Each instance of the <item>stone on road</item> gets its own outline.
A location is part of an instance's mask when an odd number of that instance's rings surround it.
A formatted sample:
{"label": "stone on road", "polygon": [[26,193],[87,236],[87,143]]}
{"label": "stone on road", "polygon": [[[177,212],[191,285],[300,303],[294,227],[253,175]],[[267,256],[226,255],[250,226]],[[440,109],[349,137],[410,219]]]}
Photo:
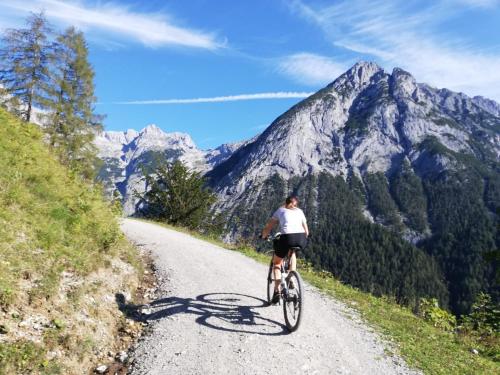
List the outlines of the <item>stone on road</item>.
{"label": "stone on road", "polygon": [[327,297],[305,283],[305,307],[301,325],[297,331],[290,334],[284,325],[282,306],[265,306],[267,267],[243,255],[158,225],[126,218],[122,223],[122,229],[127,237],[137,245],[151,251],[160,282],[157,298],[150,303],[146,314],[141,317],[150,323],[150,331],[135,345],[133,358],[132,374],[284,374],[418,374],[409,369],[400,358],[386,354],[387,344],[362,321],[355,312],[336,300]]}

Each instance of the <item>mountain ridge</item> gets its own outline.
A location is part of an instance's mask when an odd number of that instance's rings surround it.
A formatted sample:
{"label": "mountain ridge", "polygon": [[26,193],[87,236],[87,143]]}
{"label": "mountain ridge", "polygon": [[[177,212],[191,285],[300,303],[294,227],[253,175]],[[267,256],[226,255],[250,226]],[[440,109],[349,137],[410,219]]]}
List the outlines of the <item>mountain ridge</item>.
{"label": "mountain ridge", "polygon": [[[483,255],[500,245],[500,237],[496,231],[500,206],[500,121],[494,102],[417,82],[409,72],[395,67],[390,74],[373,62],[359,62],[324,88],[293,106],[275,120],[261,134],[250,140],[219,150],[221,157],[204,171],[210,185],[219,198],[213,209],[225,216],[226,241],[253,241],[275,208],[290,194],[299,195],[315,239],[303,253],[317,267],[332,272],[344,282],[377,295],[393,295],[399,301],[415,307],[421,297],[435,297],[457,314],[467,313],[479,291],[486,291],[498,299],[500,292],[494,285],[495,264],[485,262]],[[136,155],[127,166],[127,177],[116,184],[125,197],[133,197],[133,188],[141,187],[139,165],[153,166],[154,155],[167,160],[201,160],[200,165],[209,165],[198,150],[187,156],[177,143],[176,148],[161,148]],[[133,200],[125,201],[125,213],[132,214],[135,208]]]}
{"label": "mountain ridge", "polygon": [[[492,265],[485,263],[482,254],[493,249],[498,241],[494,224],[500,204],[500,176],[499,172],[500,140],[500,118],[465,94],[418,83],[410,73],[398,68],[388,73],[374,63],[360,62],[333,82],[296,105],[275,120],[255,141],[238,150],[226,160],[207,173],[211,185],[220,198],[215,209],[228,214],[227,239],[255,238],[272,209],[278,207],[287,194],[300,194],[307,215],[312,218],[312,232],[319,232],[318,244],[312,244],[306,254],[317,266],[332,271],[342,279],[363,289],[393,294],[403,301],[414,295],[440,294],[439,280],[444,280],[447,291],[439,297],[445,305],[449,299],[452,310],[459,314],[467,311],[475,296],[481,289],[493,292]],[[361,271],[350,253],[356,247],[360,255],[373,269]],[[413,286],[402,291],[400,279],[409,273],[420,282],[405,281]],[[414,267],[418,263],[428,270],[429,284]],[[376,265],[395,261],[401,263],[398,267],[388,270]],[[393,241],[392,249],[381,244]],[[401,252],[413,253],[405,260]],[[372,252],[378,247],[382,258]],[[414,245],[409,247],[400,240],[408,241]],[[334,216],[343,217],[344,223]]]}
{"label": "mountain ridge", "polygon": [[96,136],[94,142],[98,150],[98,157],[104,162],[99,172],[98,179],[104,184],[107,197],[118,197],[123,203],[125,214],[134,214],[138,200],[135,196],[135,192],[143,193],[145,189],[141,168],[146,167],[158,159],[169,161],[180,160],[190,169],[203,173],[224,160],[247,141],[223,144],[214,149],[204,150],[198,149],[189,134],[178,132],[165,132],[155,124],[150,124],[139,131],[129,129],[125,131],[103,131]]}

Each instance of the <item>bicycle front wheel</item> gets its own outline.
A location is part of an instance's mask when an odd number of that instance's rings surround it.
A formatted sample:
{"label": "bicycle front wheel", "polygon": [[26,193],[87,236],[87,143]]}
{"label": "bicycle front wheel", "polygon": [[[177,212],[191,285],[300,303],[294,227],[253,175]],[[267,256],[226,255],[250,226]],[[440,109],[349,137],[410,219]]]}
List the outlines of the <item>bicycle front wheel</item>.
{"label": "bicycle front wheel", "polygon": [[271,259],[267,279],[267,299],[268,305],[271,305],[271,301],[273,296],[274,290],[275,281],[273,275],[273,263]]}
{"label": "bicycle front wheel", "polygon": [[283,304],[284,316],[286,325],[289,331],[293,332],[297,330],[300,324],[303,313],[304,301],[304,289],[302,280],[298,272],[294,271],[290,271],[287,278],[287,283],[288,295],[284,297]]}

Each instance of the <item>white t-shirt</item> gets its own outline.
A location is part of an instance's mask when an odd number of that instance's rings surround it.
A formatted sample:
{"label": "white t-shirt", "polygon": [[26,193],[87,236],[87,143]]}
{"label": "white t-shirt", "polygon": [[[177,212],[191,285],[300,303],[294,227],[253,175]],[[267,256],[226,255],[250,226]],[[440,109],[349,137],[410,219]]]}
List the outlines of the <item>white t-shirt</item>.
{"label": "white t-shirt", "polygon": [[280,226],[280,232],[285,234],[292,233],[305,233],[303,225],[307,223],[305,216],[303,212],[300,208],[296,208],[288,209],[284,207],[281,207],[275,211],[272,217],[279,220]]}

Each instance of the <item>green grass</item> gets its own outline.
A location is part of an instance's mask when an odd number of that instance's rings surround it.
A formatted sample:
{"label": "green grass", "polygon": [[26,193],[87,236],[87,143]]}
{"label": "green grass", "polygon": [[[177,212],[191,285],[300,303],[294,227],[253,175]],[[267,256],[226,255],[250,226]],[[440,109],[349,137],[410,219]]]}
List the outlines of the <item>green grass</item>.
{"label": "green grass", "polygon": [[0,110],[0,252],[2,256],[0,263],[0,307],[5,307],[18,297],[20,277],[31,282],[36,286],[29,291],[32,298],[50,297],[58,284],[62,269],[80,274],[87,274],[101,265],[105,255],[113,251],[112,246],[119,237],[120,231],[114,216],[107,203],[103,201],[99,187],[91,187],[59,164],[57,160],[47,149],[43,143],[41,131],[34,125],[22,123]]}
{"label": "green grass", "polygon": [[[445,375],[454,374],[500,374],[500,363],[492,359],[491,353],[481,353],[481,346],[473,335],[460,335],[441,330],[413,314],[410,310],[399,305],[389,298],[385,297],[379,298],[344,284],[333,277],[330,273],[313,269],[310,265],[304,262],[299,262],[299,271],[303,279],[323,292],[345,303],[350,307],[358,311],[363,319],[387,339],[394,344],[393,350],[402,356],[410,367],[421,369],[426,374],[441,374]],[[237,251],[263,264],[268,264],[270,257],[246,245],[232,246],[213,238],[208,238],[195,232],[162,223],[155,223],[171,229],[183,232],[233,251]],[[480,350],[480,354],[474,354],[470,351],[474,348]]]}
{"label": "green grass", "polygon": [[[63,270],[79,276],[84,276],[106,265],[110,257],[119,257],[138,266],[134,248],[125,244],[114,213],[110,205],[103,200],[99,186],[92,186],[61,165],[45,145],[40,127],[22,122],[0,108],[0,308],[7,312],[13,307],[21,310],[25,307],[47,306],[59,287],[61,274]],[[46,337],[41,345],[24,340],[0,344],[0,373],[56,373],[57,364],[44,360],[50,337]],[[68,306],[68,313],[77,308]]]}

